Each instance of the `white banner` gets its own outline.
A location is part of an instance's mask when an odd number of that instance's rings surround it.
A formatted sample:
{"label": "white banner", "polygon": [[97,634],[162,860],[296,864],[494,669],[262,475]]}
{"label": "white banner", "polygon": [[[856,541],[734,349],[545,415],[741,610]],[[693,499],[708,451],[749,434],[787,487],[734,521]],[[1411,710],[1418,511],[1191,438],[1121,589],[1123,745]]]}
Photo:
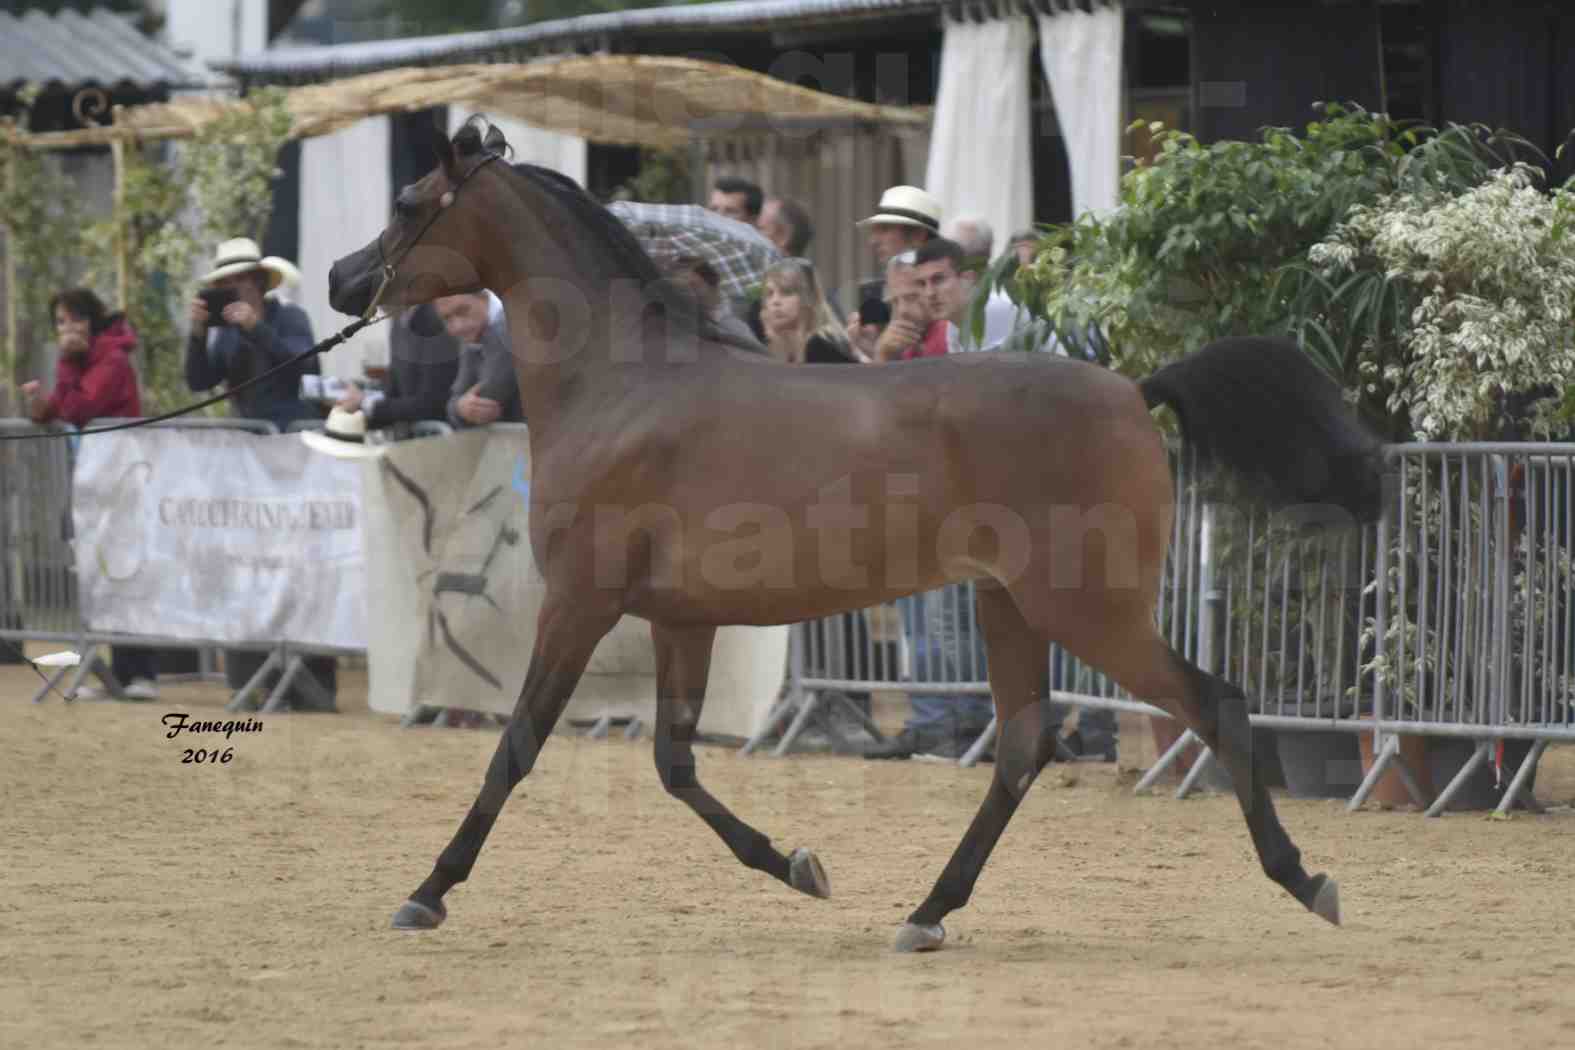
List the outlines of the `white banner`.
{"label": "white banner", "polygon": [[[511,714],[528,669],[545,588],[528,543],[528,509],[531,471],[527,428],[503,425],[436,438],[399,442],[380,458],[362,462],[371,633],[368,655],[372,709],[400,715],[419,704]],[[728,627],[718,631],[701,731],[748,737],[762,721],[781,690],[789,628]],[[648,623],[625,616],[599,644],[566,712],[566,719],[635,716],[654,724],[655,665]]]}
{"label": "white banner", "polygon": [[266,437],[237,430],[152,427],[81,441],[73,480],[73,519],[81,605],[87,629],[219,642],[291,642],[304,645],[362,648],[366,645],[365,575],[360,522],[360,464],[312,453],[295,434]]}

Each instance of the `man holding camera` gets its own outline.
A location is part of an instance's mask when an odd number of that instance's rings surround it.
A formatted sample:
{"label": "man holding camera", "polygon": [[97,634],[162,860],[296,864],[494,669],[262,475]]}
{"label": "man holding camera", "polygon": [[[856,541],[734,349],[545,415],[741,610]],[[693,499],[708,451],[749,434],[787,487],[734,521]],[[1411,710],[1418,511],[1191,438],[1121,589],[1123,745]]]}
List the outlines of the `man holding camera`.
{"label": "man holding camera", "polygon": [[[190,305],[191,327],[186,346],[185,377],[192,392],[203,392],[223,384],[233,388],[311,348],[315,342],[308,317],[301,307],[264,296],[283,281],[283,268],[262,257],[254,240],[237,238],[219,244],[214,269],[202,278],[200,292]],[[238,417],[268,420],[284,431],[295,419],[319,419],[321,414],[300,397],[300,376],[321,373],[315,357],[239,393],[233,400]]]}
{"label": "man holding camera", "polygon": [[[185,374],[189,389],[201,393],[224,383],[231,389],[310,349],[315,342],[307,313],[300,307],[265,295],[284,281],[284,261],[262,257],[256,242],[240,237],[219,244],[213,269],[201,279],[201,289],[190,305],[191,327],[186,346]],[[296,419],[321,419],[321,414],[299,396],[302,374],[321,374],[316,356],[237,394],[232,400],[237,418],[268,420],[283,431]],[[328,710],[336,710],[337,658],[315,654],[303,661],[321,689],[313,692],[293,686],[288,700],[294,708],[307,708],[326,702]],[[225,677],[231,689],[241,689],[262,665],[267,654],[243,650],[224,651]],[[281,674],[274,670],[263,686],[272,691]]]}
{"label": "man holding camera", "polygon": [[[906,292],[906,279],[914,261],[914,250],[939,235],[941,211],[940,203],[925,190],[907,185],[888,188],[873,215],[855,224],[864,231],[881,274],[859,284],[857,309],[849,314],[846,333],[851,344],[880,361],[945,353],[944,344],[940,337],[930,338],[928,317],[921,332],[910,332],[907,324],[893,324],[898,320],[896,306]],[[900,267],[905,291],[895,298],[887,292],[886,283]],[[884,335],[886,344],[878,355],[872,351],[876,335]],[[897,349],[897,340],[915,335]]]}

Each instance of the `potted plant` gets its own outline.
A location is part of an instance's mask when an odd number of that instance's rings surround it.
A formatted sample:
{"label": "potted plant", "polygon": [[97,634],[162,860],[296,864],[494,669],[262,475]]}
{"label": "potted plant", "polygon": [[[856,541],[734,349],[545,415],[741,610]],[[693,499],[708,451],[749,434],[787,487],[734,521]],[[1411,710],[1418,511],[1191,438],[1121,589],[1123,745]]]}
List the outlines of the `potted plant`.
{"label": "potted plant", "polygon": [[[1479,184],[1454,191],[1421,186],[1354,207],[1339,227],[1307,253],[1310,277],[1299,314],[1312,346],[1360,383],[1360,395],[1381,408],[1396,428],[1422,440],[1462,441],[1563,436],[1569,404],[1559,395],[1575,378],[1575,195],[1568,184],[1549,193],[1540,189],[1541,171],[1521,164],[1494,169]],[[1438,703],[1453,694],[1456,720],[1481,721],[1528,634],[1547,625],[1550,597],[1570,581],[1567,551],[1533,549],[1536,539],[1521,521],[1490,550],[1497,527],[1481,520],[1488,499],[1514,499],[1515,478],[1454,470],[1446,460],[1426,479],[1414,475],[1398,496],[1408,513],[1397,517],[1395,558],[1406,552],[1408,574],[1390,580],[1385,636],[1368,667],[1390,687],[1400,717],[1438,716]],[[1486,574],[1457,586],[1484,588],[1491,600],[1459,603],[1467,622],[1452,625],[1458,636],[1484,637],[1486,645],[1440,645],[1438,618],[1420,618],[1420,582],[1454,564],[1466,572],[1492,557],[1503,559],[1507,588]],[[1431,737],[1425,747],[1402,743],[1428,760],[1408,763],[1430,790],[1442,788],[1471,751]],[[1495,623],[1482,622],[1492,611],[1518,630],[1508,646],[1494,643]],[[1540,565],[1542,587],[1530,588],[1525,574],[1530,563]],[[1330,331],[1321,318],[1338,318],[1342,331]],[[1408,653],[1403,666],[1384,654]]]}
{"label": "potted plant", "polygon": [[[1542,194],[1516,156],[1536,153],[1522,138],[1477,126],[1409,127],[1359,108],[1328,105],[1301,133],[1267,128],[1260,141],[1201,144],[1184,133],[1149,125],[1159,152],[1124,176],[1120,205],[1113,213],[1048,228],[1039,256],[1026,268],[1004,259],[989,276],[1067,344],[1081,346],[1083,333],[1098,333],[1100,359],[1128,375],[1141,376],[1221,336],[1256,334],[1290,335],[1346,389],[1351,399],[1387,440],[1458,439],[1497,432],[1506,409],[1549,380],[1564,384],[1574,373],[1567,336],[1575,293],[1565,266],[1571,210],[1567,193]],[[1259,677],[1325,675],[1345,693],[1344,717],[1370,710],[1375,676],[1416,672],[1385,665],[1386,644],[1413,625],[1414,599],[1394,594],[1383,640],[1375,636],[1373,597],[1364,602],[1359,589],[1340,593],[1337,607],[1295,605],[1283,627],[1292,644]],[[1300,748],[1318,748],[1311,761],[1330,769],[1329,741],[1299,731],[1279,736],[1288,781]],[[1243,553],[1266,553],[1267,532],[1240,539]],[[1305,593],[1298,580],[1287,578],[1270,597]],[[1535,422],[1557,417],[1552,407],[1541,404],[1524,416]],[[1359,760],[1354,733],[1335,733],[1350,750],[1348,767]],[[1267,601],[1249,615],[1277,616]]]}

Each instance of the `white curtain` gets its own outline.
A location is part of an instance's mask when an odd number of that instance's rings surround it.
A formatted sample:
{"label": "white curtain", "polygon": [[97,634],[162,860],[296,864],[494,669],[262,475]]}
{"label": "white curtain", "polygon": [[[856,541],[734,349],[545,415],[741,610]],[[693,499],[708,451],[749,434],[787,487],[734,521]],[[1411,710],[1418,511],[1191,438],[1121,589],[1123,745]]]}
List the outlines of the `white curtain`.
{"label": "white curtain", "polygon": [[[303,140],[301,151],[300,258],[295,261],[303,276],[300,286],[289,293],[308,314],[316,341],[323,339],[353,320],[333,310],[328,304],[328,274],[333,261],[368,244],[389,222],[392,206],[389,168],[390,134],[388,118],[379,116],[362,120],[335,133]],[[358,379],[365,361],[387,363],[386,325],[376,325],[357,334],[349,342],[319,357],[324,375]]]}
{"label": "white curtain", "polygon": [[[587,168],[587,144],[584,138],[543,129],[503,113],[487,109],[476,111],[500,130],[513,150],[511,160],[549,168],[569,177],[584,187]],[[450,133],[456,131],[473,112],[462,105],[450,105],[449,110]]]}
{"label": "white curtain", "polygon": [[1025,17],[980,22],[946,19],[938,88],[924,187],[942,204],[942,227],[958,218],[983,217],[994,229],[997,252],[1004,250],[1007,237],[1033,220],[1029,81],[1032,26]]}
{"label": "white curtain", "polygon": [[1074,217],[1090,209],[1099,213],[1115,208],[1119,198],[1123,82],[1122,77],[1123,13],[1120,6],[1097,6],[1091,14],[1073,7],[1038,17],[1040,55],[1071,166]]}

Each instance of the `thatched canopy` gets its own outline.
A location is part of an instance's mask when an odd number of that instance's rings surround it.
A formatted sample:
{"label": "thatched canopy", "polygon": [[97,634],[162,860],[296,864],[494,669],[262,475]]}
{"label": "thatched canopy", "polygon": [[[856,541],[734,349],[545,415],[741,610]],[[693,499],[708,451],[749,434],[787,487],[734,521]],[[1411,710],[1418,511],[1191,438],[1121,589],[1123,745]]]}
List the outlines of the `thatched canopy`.
{"label": "thatched canopy", "polygon": [[[670,148],[690,143],[698,127],[715,136],[736,123],[827,121],[925,126],[930,118],[926,109],[874,105],[817,91],[734,66],[679,57],[596,55],[547,58],[519,64],[484,64],[388,70],[289,90],[288,105],[293,117],[292,137],[305,138],[334,132],[367,117],[449,104],[520,119],[541,128],[577,135],[598,143]],[[151,140],[189,137],[234,107],[249,105],[244,99],[193,97],[120,109],[113,126],[68,132],[16,136],[34,148],[63,148],[130,139]]]}

